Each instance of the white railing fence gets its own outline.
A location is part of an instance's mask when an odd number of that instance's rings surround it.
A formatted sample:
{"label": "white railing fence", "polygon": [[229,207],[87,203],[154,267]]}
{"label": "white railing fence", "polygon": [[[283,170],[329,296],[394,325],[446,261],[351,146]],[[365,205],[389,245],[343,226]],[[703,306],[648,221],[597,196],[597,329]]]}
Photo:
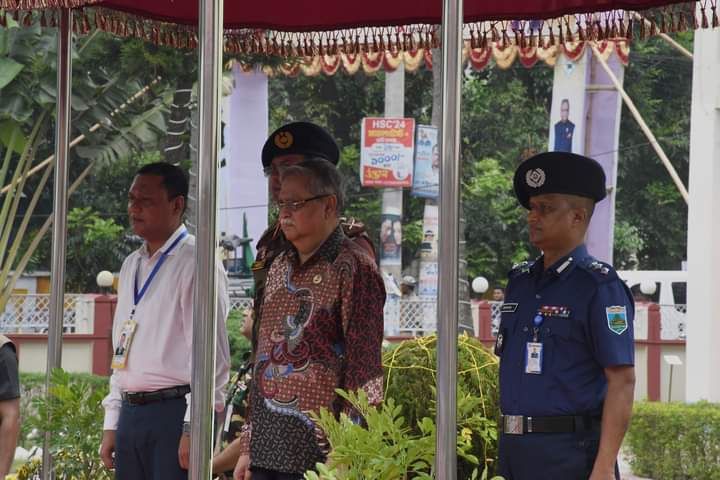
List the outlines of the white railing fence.
{"label": "white railing fence", "polygon": [[[4,309],[0,314],[0,333],[46,333],[48,328],[50,295],[46,294],[15,294],[10,296],[9,300]],[[94,296],[81,294],[66,294],[64,302],[64,333],[92,333],[94,316]]]}

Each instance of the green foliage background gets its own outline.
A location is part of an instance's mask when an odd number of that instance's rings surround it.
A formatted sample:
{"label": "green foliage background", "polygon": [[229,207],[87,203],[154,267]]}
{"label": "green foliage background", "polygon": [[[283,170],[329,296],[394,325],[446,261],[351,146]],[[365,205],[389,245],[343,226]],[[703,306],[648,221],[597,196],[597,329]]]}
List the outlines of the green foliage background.
{"label": "green foliage background", "polygon": [[[169,110],[181,89],[192,89],[197,79],[196,56],[191,52],[182,52],[98,33],[76,39],[73,85],[73,134],[88,133],[88,141],[74,150],[71,166],[71,179],[94,158],[103,165],[72,199],[74,207],[90,208],[101,220],[111,220],[125,228],[120,241],[132,247],[125,216],[124,195],[137,162],[163,159],[187,161],[188,151],[185,147],[178,155],[160,154],[168,139],[164,134],[168,119],[180,119],[189,112]],[[527,241],[524,213],[515,200],[510,182],[514,169],[528,153],[546,150],[553,70],[540,63],[530,70],[517,63],[504,71],[492,65],[479,73],[468,68],[463,75],[462,135],[462,196],[467,225],[468,278],[483,275],[493,284],[504,283],[510,265],[536,254]],[[620,139],[616,221],[615,264],[626,269],[636,257],[639,269],[677,269],[686,252],[687,208],[630,113],[623,106]],[[340,169],[345,176],[350,202],[346,213],[365,222],[373,239],[379,236],[380,191],[359,186],[360,121],[365,116],[383,115],[385,74],[381,73],[290,78],[278,75],[269,79],[270,130],[292,120],[311,120],[328,128],[343,149]],[[686,183],[688,169],[691,62],[676,53],[658,37],[632,44],[629,66],[625,70],[625,87]],[[10,20],[8,28],[0,28],[0,95],[9,101],[0,102],[0,151],[17,128],[25,135],[41,109],[52,106],[56,95],[54,57],[56,49],[54,31],[36,26],[20,29]],[[421,124],[432,123],[433,73],[423,68],[406,74],[405,114]],[[418,257],[424,201],[404,192],[403,265],[407,267]],[[163,77],[150,94],[125,114],[113,119],[113,127],[89,134],[87,128],[156,77]],[[68,272],[75,288],[95,289],[85,265],[70,265]],[[35,229],[52,210],[49,184],[30,226]],[[52,136],[40,143],[38,154],[42,158],[52,152]],[[681,43],[692,50],[692,32],[673,35]],[[36,269],[48,268],[47,255],[37,254]],[[86,229],[78,228],[70,236],[87,237]],[[116,270],[117,261],[103,261],[108,269]],[[109,254],[109,258],[122,256],[124,249]],[[35,178],[26,187],[33,189]],[[189,133],[181,138],[189,143]]]}
{"label": "green foliage background", "polygon": [[639,476],[660,479],[687,480],[708,480],[720,478],[720,404],[701,402],[692,404],[649,402],[635,403],[631,427],[626,438],[626,445],[631,456],[631,463],[634,473]]}
{"label": "green foliage background", "polygon": [[[484,275],[492,283],[504,284],[508,270],[515,263],[538,254],[528,243],[524,209],[518,205],[512,190],[512,173],[527,154],[547,149],[553,70],[540,63],[530,70],[517,63],[505,70],[492,66],[480,72],[466,69],[463,81],[462,128],[462,195],[466,220],[468,278]],[[681,260],[686,257],[687,208],[631,114],[623,106],[620,133],[619,164],[615,232],[615,264],[620,268],[630,268],[633,257],[638,259],[640,269],[679,269]],[[270,129],[288,121],[311,120],[327,127],[338,141],[343,153],[340,166],[346,180],[349,199],[347,213],[366,222],[373,240],[379,237],[380,194],[378,190],[360,187],[359,169],[360,122],[363,117],[383,115],[385,74],[371,75],[270,78]],[[692,64],[660,39],[653,38],[632,44],[629,64],[625,71],[625,87],[687,185],[689,145],[689,124]],[[424,69],[406,73],[405,114],[421,124],[430,124],[432,111],[432,73]],[[414,198],[406,191],[404,195],[403,265],[408,266],[418,255],[424,200]],[[692,49],[692,32],[674,35],[685,46]]]}

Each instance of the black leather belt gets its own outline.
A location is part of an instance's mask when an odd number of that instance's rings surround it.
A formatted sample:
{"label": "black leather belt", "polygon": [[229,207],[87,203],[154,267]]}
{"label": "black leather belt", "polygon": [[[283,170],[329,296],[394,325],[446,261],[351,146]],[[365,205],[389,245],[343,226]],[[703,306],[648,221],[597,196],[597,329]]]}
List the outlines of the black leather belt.
{"label": "black leather belt", "polygon": [[548,416],[536,417],[516,415],[503,415],[501,418],[501,432],[505,434],[520,435],[535,433],[570,433],[582,430],[590,430],[600,425],[600,418],[589,416]]}
{"label": "black leather belt", "polygon": [[183,397],[191,391],[189,384],[180,386],[172,387],[150,392],[122,392],[121,396],[123,401],[124,401],[131,405],[142,405],[156,402],[164,400],[170,400]]}

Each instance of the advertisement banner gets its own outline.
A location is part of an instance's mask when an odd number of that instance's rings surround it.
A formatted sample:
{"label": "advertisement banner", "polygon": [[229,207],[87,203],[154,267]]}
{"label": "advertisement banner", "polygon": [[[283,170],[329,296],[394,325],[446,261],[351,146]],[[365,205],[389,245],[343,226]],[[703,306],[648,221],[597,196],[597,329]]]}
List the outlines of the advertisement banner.
{"label": "advertisement banner", "polygon": [[362,122],[361,137],[361,149],[360,176],[362,186],[371,187],[412,187],[415,120],[410,118],[364,118]]}
{"label": "advertisement banner", "polygon": [[425,205],[423,224],[423,240],[420,246],[420,266],[418,288],[418,295],[422,297],[431,297],[434,299],[437,295],[438,271],[437,257],[438,249],[438,205]]}
{"label": "advertisement banner", "polygon": [[[617,180],[619,137],[622,103],[621,95],[615,89],[588,92],[588,113],[586,141],[586,155],[598,161],[603,168],[606,178],[607,197],[597,204],[588,229],[586,242],[589,253],[600,260],[613,264],[614,227],[615,219],[615,199]],[[590,78],[589,82],[606,85],[612,83],[601,65],[593,58],[591,65]],[[616,55],[611,55],[606,62],[622,84],[624,77],[624,67]]]}
{"label": "advertisement banner", "polygon": [[383,265],[401,265],[402,224],[400,215],[394,214],[381,214],[380,241],[380,263]]}
{"label": "advertisement banner", "polygon": [[412,195],[427,198],[437,198],[439,193],[439,179],[440,155],[438,141],[438,131],[437,127],[424,125],[418,125],[416,133],[415,156]]}
{"label": "advertisement banner", "polygon": [[268,224],[268,183],[259,164],[262,148],[268,133],[268,77],[260,71],[244,72],[236,63],[233,69],[234,79],[234,87],[230,96],[226,98],[224,114],[224,134],[225,144],[220,154],[220,170],[218,174],[218,230],[229,236],[236,235],[243,238],[245,229],[252,240],[251,245],[253,252],[257,243]]}

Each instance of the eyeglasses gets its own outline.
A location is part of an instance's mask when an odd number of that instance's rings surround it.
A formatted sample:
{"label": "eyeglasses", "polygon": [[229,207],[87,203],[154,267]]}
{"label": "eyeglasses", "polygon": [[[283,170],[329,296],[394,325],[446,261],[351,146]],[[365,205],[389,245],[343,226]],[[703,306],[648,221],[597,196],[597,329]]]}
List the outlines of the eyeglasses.
{"label": "eyeglasses", "polygon": [[331,194],[324,194],[316,196],[307,199],[295,201],[285,201],[281,200],[277,201],[277,205],[280,210],[285,209],[295,212],[299,210],[307,203],[316,200],[331,196]]}

